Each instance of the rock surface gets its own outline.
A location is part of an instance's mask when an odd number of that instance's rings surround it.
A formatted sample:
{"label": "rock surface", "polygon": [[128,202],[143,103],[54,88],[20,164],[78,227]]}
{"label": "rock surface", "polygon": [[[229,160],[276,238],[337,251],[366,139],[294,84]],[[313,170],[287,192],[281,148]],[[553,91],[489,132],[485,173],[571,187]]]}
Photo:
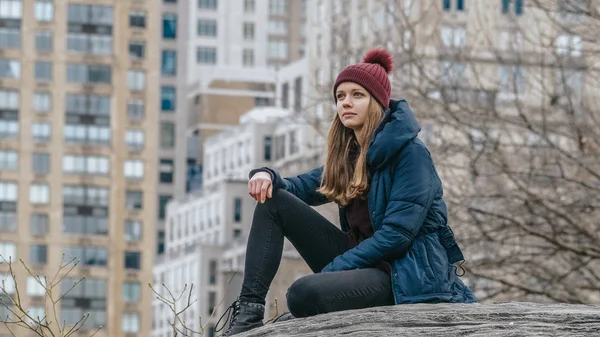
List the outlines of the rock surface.
{"label": "rock surface", "polygon": [[400,336],[486,336],[600,336],[600,306],[557,304],[546,304],[511,302],[510,303],[444,304],[429,305],[425,304],[390,306],[325,314],[307,318],[300,318],[278,323],[273,323],[237,336],[242,337],[277,336],[367,336],[371,337]]}

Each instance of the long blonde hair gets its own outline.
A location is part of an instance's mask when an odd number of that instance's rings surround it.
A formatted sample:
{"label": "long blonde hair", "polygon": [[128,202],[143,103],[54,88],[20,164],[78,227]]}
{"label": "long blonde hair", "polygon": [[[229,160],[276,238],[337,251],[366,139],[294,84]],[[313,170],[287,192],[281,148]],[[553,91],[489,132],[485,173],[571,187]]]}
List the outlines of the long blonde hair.
{"label": "long blonde hair", "polygon": [[[350,200],[359,197],[365,197],[369,189],[369,180],[366,156],[371,139],[383,116],[383,107],[371,96],[366,117],[359,139],[356,138],[353,130],[343,125],[337,113],[334,117],[328,134],[326,159],[320,187],[317,191],[341,206],[346,206]],[[355,163],[351,162],[350,154],[353,149],[359,150]]]}

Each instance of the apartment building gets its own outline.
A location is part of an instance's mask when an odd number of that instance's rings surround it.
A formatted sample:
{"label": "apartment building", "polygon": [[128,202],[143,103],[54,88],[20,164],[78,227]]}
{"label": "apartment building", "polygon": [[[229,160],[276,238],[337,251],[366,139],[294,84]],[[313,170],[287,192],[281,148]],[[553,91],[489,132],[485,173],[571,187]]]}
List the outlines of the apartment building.
{"label": "apartment building", "polygon": [[208,137],[237,124],[240,115],[257,106],[274,105],[275,69],[303,57],[304,40],[304,1],[279,0],[275,1],[254,1],[211,0],[189,1],[161,0],[162,25],[161,54],[161,103],[158,165],[159,169],[158,200],[158,254],[164,253],[164,219],[166,203],[172,199],[202,186],[202,142]]}
{"label": "apartment building", "polygon": [[[153,142],[158,134],[158,92],[159,8],[157,2],[120,0],[35,1],[0,0],[0,255],[12,260],[23,307],[33,315],[74,324],[87,312],[89,317],[80,330],[87,332],[102,327],[97,336],[146,336],[150,334],[151,319],[150,290],[144,285],[150,280],[155,250],[156,188],[156,147]],[[53,287],[54,294],[66,291],[81,277],[87,278],[61,300],[58,306],[58,317],[54,318],[50,301],[44,300],[45,290],[17,261],[22,259],[35,275],[52,277],[60,266],[74,258],[80,261],[66,279]],[[8,265],[4,263],[0,265],[1,279],[8,279]],[[6,318],[7,308],[1,308],[1,317]],[[5,289],[14,295],[14,284]],[[27,332],[16,330],[16,335],[25,336]],[[2,323],[0,334],[8,333]],[[46,287],[52,286],[48,277]]]}

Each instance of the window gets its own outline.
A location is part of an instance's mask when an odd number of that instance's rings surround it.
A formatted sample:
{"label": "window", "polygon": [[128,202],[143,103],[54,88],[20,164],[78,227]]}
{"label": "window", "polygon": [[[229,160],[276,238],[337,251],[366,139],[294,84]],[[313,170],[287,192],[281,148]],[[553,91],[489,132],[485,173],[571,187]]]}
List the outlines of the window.
{"label": "window", "polygon": [[129,100],[127,103],[127,116],[128,120],[133,121],[140,121],[144,119],[145,113],[145,106],[143,101],[141,100]]}
{"label": "window", "polygon": [[45,245],[37,245],[35,244],[30,246],[30,264],[35,265],[42,265],[46,264],[47,260],[47,246]]}
{"label": "window", "polygon": [[166,149],[173,148],[175,144],[175,124],[172,122],[163,121],[160,125],[160,147],[164,149]]}
{"label": "window", "polygon": [[247,13],[254,13],[255,11],[255,0],[244,0],[244,12]]}
{"label": "window", "polygon": [[169,159],[160,159],[159,172],[159,178],[161,183],[172,183],[173,181],[174,168],[174,164],[173,160]]}
{"label": "window", "polygon": [[4,182],[0,182],[0,232],[14,232],[17,227],[17,212],[16,214],[17,206],[17,184],[13,183]]}
{"label": "window", "polygon": [[16,170],[18,166],[18,158],[19,160],[18,153],[15,151],[4,150],[0,150],[0,171],[3,170]]}
{"label": "window", "polygon": [[287,0],[269,0],[269,13],[272,14],[280,15],[284,15],[287,13],[287,9],[288,3],[287,5]]}
{"label": "window", "polygon": [[172,50],[164,50],[163,49],[162,54],[161,73],[164,75],[175,75],[176,73],[176,51]]}
{"label": "window", "polygon": [[131,11],[129,15],[129,26],[132,27],[141,28],[145,28],[146,26],[146,13],[142,11]]}
{"label": "window", "polygon": [[34,95],[33,107],[35,112],[49,112],[51,107],[51,96],[49,92],[35,92]]}
{"label": "window", "polygon": [[216,10],[217,8],[217,0],[198,0],[198,8],[201,9]]}
{"label": "window", "polygon": [[239,222],[241,221],[242,211],[242,199],[240,198],[234,198],[234,222]]}
{"label": "window", "polygon": [[33,204],[47,204],[49,201],[49,186],[46,184],[32,184],[30,187],[30,202]]}
{"label": "window", "polygon": [[284,158],[285,154],[285,135],[279,135],[275,137],[275,158],[273,159],[278,160]]}
{"label": "window", "polygon": [[108,157],[102,156],[95,156],[73,155],[65,155],[63,158],[63,172],[71,174],[91,174],[108,175],[110,172],[110,161]]}
{"label": "window", "polygon": [[296,77],[294,81],[294,110],[299,113],[302,109],[302,94],[303,96],[302,89],[302,77]]}
{"label": "window", "polygon": [[67,82],[72,83],[80,83],[103,84],[111,84],[111,66],[107,65],[91,65],[87,64],[67,63]]}
{"label": "window", "polygon": [[217,35],[217,24],[216,20],[206,19],[201,19],[199,20],[198,21],[197,28],[197,32],[199,36],[210,37],[216,37]]}
{"label": "window", "polygon": [[48,215],[46,214],[31,214],[30,217],[30,231],[32,235],[42,235],[47,233],[48,229]]}
{"label": "window", "polygon": [[499,47],[501,50],[519,52],[522,50],[524,40],[523,35],[521,31],[512,29],[508,29],[500,32],[499,39]]}
{"label": "window", "polygon": [[137,252],[125,252],[124,259],[124,264],[126,269],[134,269],[139,270],[141,267],[141,253]]}
{"label": "window", "polygon": [[165,13],[167,14],[163,14],[163,38],[166,39],[175,39],[177,36],[177,16],[174,14]]}
{"label": "window", "polygon": [[176,100],[176,91],[175,87],[166,86],[162,86],[161,89],[161,110],[164,111],[173,111],[175,110]]}
{"label": "window", "polygon": [[288,33],[288,29],[287,22],[280,20],[271,20],[269,21],[268,30],[269,34],[274,35],[287,35]]}
{"label": "window", "polygon": [[287,109],[289,106],[289,84],[290,83],[286,82],[282,84],[281,91],[281,107]]}
{"label": "window", "polygon": [[126,209],[131,210],[138,210],[143,208],[143,193],[142,191],[132,190],[127,190],[126,193]]}
{"label": "window", "polygon": [[20,97],[19,92],[10,90],[0,90],[0,139],[5,138],[13,138],[18,136],[19,130],[19,105]]}
{"label": "window", "polygon": [[27,279],[27,294],[31,296],[44,296],[46,293],[46,278],[43,276],[34,277],[30,275]]}
{"label": "window", "polygon": [[0,27],[0,48],[5,49],[17,49],[21,48],[21,31],[20,27],[21,23],[20,20],[2,20],[8,22],[4,25],[9,25],[9,21],[15,27]]}
{"label": "window", "polygon": [[32,156],[32,171],[36,174],[47,174],[50,170],[50,155],[47,153],[33,153]]}
{"label": "window", "polygon": [[110,96],[87,94],[67,94],[66,99],[66,116],[64,132],[65,141],[69,143],[74,143],[90,145],[109,145],[111,140],[110,117],[110,110],[111,100]]}
{"label": "window", "polygon": [[143,131],[137,130],[127,130],[125,136],[126,147],[130,150],[140,150],[144,148],[145,139],[145,135]]}
{"label": "window", "polygon": [[585,0],[564,0],[558,2],[559,8],[559,17],[564,20],[569,21],[577,22],[582,21],[585,17],[589,10],[588,5],[590,3]]}
{"label": "window", "polygon": [[271,103],[271,100],[267,97],[255,97],[255,106],[260,107],[269,106],[273,105]]}
{"label": "window", "polygon": [[269,161],[271,160],[272,144],[272,137],[270,136],[265,136],[264,139],[264,159],[265,161]]}
{"label": "window", "polygon": [[217,280],[217,261],[213,260],[210,260],[209,265],[209,284],[211,285],[215,285]]}
{"label": "window", "polygon": [[233,238],[235,239],[241,237],[242,231],[241,229],[233,229]]}
{"label": "window", "polygon": [[30,325],[35,326],[35,325],[40,323],[41,322],[42,324],[47,323],[45,311],[45,307],[38,306],[28,307],[28,314],[31,319],[27,317],[27,321]]}
{"label": "window", "polygon": [[289,152],[291,155],[296,153],[299,152],[299,147],[297,133],[299,133],[295,130],[294,130],[290,132],[289,137],[290,141],[289,144]]}
{"label": "window", "polygon": [[122,318],[122,331],[128,333],[135,333],[139,332],[140,326],[140,321],[138,313],[124,313],[123,317]]}
{"label": "window", "polygon": [[246,67],[253,67],[254,65],[254,53],[253,49],[245,48],[243,51],[243,65]]}
{"label": "window", "polygon": [[512,10],[517,15],[522,15],[523,13],[523,0],[502,0],[502,13],[507,14],[511,12]]}
{"label": "window", "polygon": [[216,64],[217,60],[217,49],[214,47],[198,47],[197,50],[197,62],[203,64]]}
{"label": "window", "polygon": [[128,88],[131,90],[135,90],[137,91],[142,90],[146,87],[145,86],[146,75],[144,71],[129,70],[128,73],[127,78]]}
{"label": "window", "polygon": [[140,241],[142,238],[142,222],[138,220],[136,221],[127,221],[126,220],[124,229],[125,239],[128,241]]}
{"label": "window", "polygon": [[172,196],[170,195],[159,195],[159,206],[158,215],[161,220],[165,219],[166,211],[166,207],[167,203],[171,200]]}
{"label": "window", "polygon": [[499,76],[500,80],[500,91],[507,93],[515,93],[513,94],[522,93],[525,89],[525,83],[521,66],[519,65],[509,66],[511,65],[501,65],[500,68],[500,72]]}
{"label": "window", "polygon": [[0,57],[0,78],[15,79],[19,79],[20,77],[21,65],[19,61],[15,60],[5,59],[1,59]]}
{"label": "window", "polygon": [[[6,293],[7,294],[14,294],[16,290],[14,278],[9,274],[0,274],[0,283],[3,283],[5,287]],[[5,313],[0,317],[6,317]],[[1,243],[0,243],[1,246],[3,244]],[[8,261],[8,257],[6,260]]]}
{"label": "window", "polygon": [[0,0],[0,18],[5,19],[22,19],[22,0]]}
{"label": "window", "polygon": [[216,308],[216,294],[214,291],[210,291],[208,294],[208,314],[209,316],[212,315]]}
{"label": "window", "polygon": [[458,83],[463,80],[464,74],[464,69],[465,67],[463,63],[460,63],[448,61],[443,61],[442,66],[442,84],[447,85]]}
{"label": "window", "polygon": [[129,54],[131,59],[144,59],[145,57],[145,42],[143,41],[130,41],[129,44]]}
{"label": "window", "polygon": [[53,1],[44,1],[38,0],[35,4],[34,14],[37,21],[52,21],[54,12],[54,6],[52,2]]}
{"label": "window", "polygon": [[68,24],[67,47],[67,51],[83,54],[108,55],[112,54],[112,49],[113,40],[112,36],[114,17],[113,8],[110,6],[75,4],[68,5]]}
{"label": "window", "polygon": [[135,303],[139,302],[141,295],[141,287],[140,283],[136,282],[124,282],[123,284],[122,293],[122,297],[124,302],[129,303]]}
{"label": "window", "polygon": [[40,123],[33,123],[32,126],[31,130],[34,141],[41,142],[47,142],[50,140],[51,132],[51,125],[47,123],[43,123],[39,122]]}
{"label": "window", "polygon": [[108,252],[106,248],[86,246],[65,246],[64,251],[65,259],[68,261],[75,259],[79,262],[80,266],[107,266]]}
{"label": "window", "polygon": [[569,55],[574,57],[578,57],[582,56],[582,40],[580,36],[574,35],[561,35],[556,38],[555,46],[556,45],[556,49],[557,54],[562,56],[565,55]]}
{"label": "window", "polygon": [[456,10],[461,11],[465,10],[464,9],[464,4],[465,0],[443,0],[443,7],[445,11],[449,11],[453,9],[453,3],[455,6]]}
{"label": "window", "polygon": [[444,25],[441,29],[441,38],[442,42],[445,47],[457,47],[455,48],[461,47],[465,44],[466,34],[466,30],[462,27],[455,27]]}
{"label": "window", "polygon": [[15,232],[17,227],[16,203],[2,203],[3,207],[4,205],[6,209],[0,210],[0,232],[6,233],[9,232]]}
{"label": "window", "polygon": [[106,280],[96,278],[86,277],[74,287],[73,285],[80,280],[77,278],[66,278],[61,281],[61,292],[64,296],[61,302],[60,321],[72,325],[81,320],[84,315],[89,315],[88,319],[82,324],[82,330],[94,330],[100,327],[105,327],[107,322],[106,304],[108,295],[107,289]]}
{"label": "window", "polygon": [[4,242],[0,242],[0,257],[1,255],[0,261],[4,262],[5,261],[10,261],[15,262],[17,261],[16,250],[16,246],[14,243]]}
{"label": "window", "polygon": [[63,187],[62,195],[63,197],[63,232],[66,233],[80,235],[108,235],[109,197],[109,193],[107,188],[101,188],[83,185],[68,185]]}
{"label": "window", "polygon": [[52,63],[50,62],[45,62],[39,61],[35,63],[35,79],[38,81],[50,81],[52,78]]}
{"label": "window", "polygon": [[244,22],[243,27],[243,35],[245,40],[254,40],[255,32],[254,23],[248,22]]}
{"label": "window", "polygon": [[144,164],[142,161],[138,160],[127,160],[124,164],[124,172],[125,178],[130,179],[139,179],[143,178],[144,174]]}
{"label": "window", "polygon": [[287,59],[288,57],[288,45],[287,41],[269,41],[268,44],[268,58],[272,59],[283,60]]}
{"label": "window", "polygon": [[582,87],[582,71],[574,71],[560,70],[560,69],[556,71],[556,91],[558,95],[563,96],[570,96],[574,99],[581,95]]}
{"label": "window", "polygon": [[0,182],[0,202],[16,202],[17,200],[17,183]]}

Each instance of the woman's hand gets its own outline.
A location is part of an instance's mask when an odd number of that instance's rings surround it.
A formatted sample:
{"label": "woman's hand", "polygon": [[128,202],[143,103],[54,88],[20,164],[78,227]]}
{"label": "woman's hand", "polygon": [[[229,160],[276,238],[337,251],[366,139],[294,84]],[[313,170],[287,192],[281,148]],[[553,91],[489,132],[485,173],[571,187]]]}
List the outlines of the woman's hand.
{"label": "woman's hand", "polygon": [[264,203],[265,200],[272,197],[272,186],[271,175],[267,172],[262,171],[254,174],[250,180],[249,179],[248,188],[249,194],[256,200],[261,203]]}

